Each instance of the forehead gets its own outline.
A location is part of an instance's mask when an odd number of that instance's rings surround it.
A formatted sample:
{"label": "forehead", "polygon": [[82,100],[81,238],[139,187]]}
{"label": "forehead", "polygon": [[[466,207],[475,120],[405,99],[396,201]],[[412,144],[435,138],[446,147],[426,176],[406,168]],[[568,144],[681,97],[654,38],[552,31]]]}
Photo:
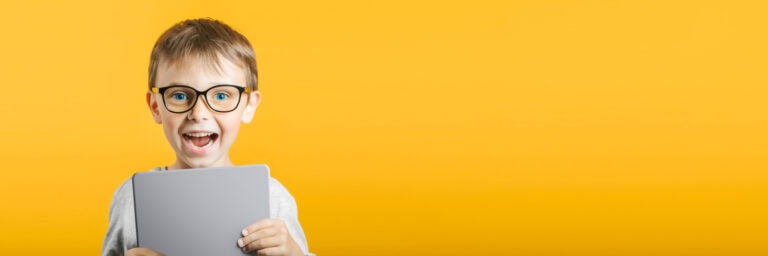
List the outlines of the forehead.
{"label": "forehead", "polygon": [[161,59],[157,66],[156,83],[156,87],[164,87],[169,85],[180,84],[187,85],[197,89],[205,89],[215,85],[224,84],[230,84],[242,86],[246,86],[246,74],[245,70],[242,66],[232,62],[226,58],[220,56],[214,60],[197,57],[189,57],[171,61],[165,59]]}

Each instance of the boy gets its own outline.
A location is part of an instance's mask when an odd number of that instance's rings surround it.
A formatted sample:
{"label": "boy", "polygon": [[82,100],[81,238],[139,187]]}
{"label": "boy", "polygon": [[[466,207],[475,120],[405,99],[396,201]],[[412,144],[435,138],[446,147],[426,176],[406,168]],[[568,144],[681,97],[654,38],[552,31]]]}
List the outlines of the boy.
{"label": "boy", "polygon": [[[156,168],[150,171],[167,171],[192,168],[232,166],[228,151],[238,133],[240,122],[249,123],[252,119],[261,97],[257,87],[257,74],[254,51],[247,39],[227,25],[213,19],[194,19],[180,22],[162,34],[156,43],[151,55],[149,73],[149,90],[146,95],[146,100],[155,122],[162,125],[166,138],[177,155],[175,162],[168,166]],[[307,242],[297,217],[297,206],[291,194],[275,179],[271,177],[269,186],[270,196],[270,219],[262,220],[243,228],[242,237],[233,242],[245,252],[256,255],[308,255]],[[110,210],[109,225],[103,244],[102,255],[160,255],[149,248],[137,248],[132,185],[130,179],[122,184],[114,194]]]}

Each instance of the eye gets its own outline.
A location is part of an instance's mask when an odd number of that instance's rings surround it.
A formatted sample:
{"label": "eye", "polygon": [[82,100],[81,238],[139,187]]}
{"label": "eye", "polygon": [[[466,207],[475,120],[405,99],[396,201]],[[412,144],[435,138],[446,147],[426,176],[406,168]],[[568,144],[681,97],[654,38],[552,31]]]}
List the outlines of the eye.
{"label": "eye", "polygon": [[183,93],[179,92],[177,92],[172,95],[172,99],[182,101],[187,99],[187,95]]}
{"label": "eye", "polygon": [[229,97],[230,96],[225,93],[219,92],[214,95],[214,98],[217,100],[227,100]]}

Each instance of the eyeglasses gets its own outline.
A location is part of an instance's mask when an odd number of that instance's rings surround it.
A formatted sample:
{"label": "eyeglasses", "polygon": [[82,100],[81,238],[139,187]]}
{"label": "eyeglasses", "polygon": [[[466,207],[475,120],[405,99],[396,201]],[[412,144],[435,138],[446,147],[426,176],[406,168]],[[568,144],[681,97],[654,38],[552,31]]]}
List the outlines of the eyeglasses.
{"label": "eyeglasses", "polygon": [[162,95],[164,105],[169,112],[176,113],[183,113],[192,109],[195,105],[200,95],[204,95],[205,101],[210,108],[215,111],[224,113],[233,111],[239,106],[242,92],[251,93],[250,88],[233,85],[216,85],[204,91],[198,91],[190,86],[182,85],[174,85],[160,88],[153,87],[151,91]]}

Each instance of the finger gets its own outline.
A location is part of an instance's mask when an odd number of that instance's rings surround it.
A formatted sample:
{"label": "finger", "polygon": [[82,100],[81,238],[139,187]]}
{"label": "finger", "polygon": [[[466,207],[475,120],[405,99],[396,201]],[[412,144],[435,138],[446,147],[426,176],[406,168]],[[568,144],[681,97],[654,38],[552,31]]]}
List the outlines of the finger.
{"label": "finger", "polygon": [[251,233],[260,229],[272,226],[278,221],[274,219],[263,219],[261,220],[248,226],[242,230],[242,236],[246,236]]}
{"label": "finger", "polygon": [[272,227],[263,228],[249,234],[237,240],[239,247],[243,247],[243,246],[252,242],[259,239],[274,236],[280,235],[288,231],[280,228]]}
{"label": "finger", "polygon": [[274,236],[259,239],[247,244],[243,247],[243,251],[250,253],[255,251],[272,247],[277,247],[283,245],[285,241],[284,237]]}
{"label": "finger", "polygon": [[285,247],[281,246],[279,247],[273,247],[262,249],[257,251],[257,255],[263,256],[282,255],[286,255],[286,251]]}
{"label": "finger", "polygon": [[128,250],[125,255],[128,256],[164,256],[164,254],[160,253],[148,248],[135,248]]}

